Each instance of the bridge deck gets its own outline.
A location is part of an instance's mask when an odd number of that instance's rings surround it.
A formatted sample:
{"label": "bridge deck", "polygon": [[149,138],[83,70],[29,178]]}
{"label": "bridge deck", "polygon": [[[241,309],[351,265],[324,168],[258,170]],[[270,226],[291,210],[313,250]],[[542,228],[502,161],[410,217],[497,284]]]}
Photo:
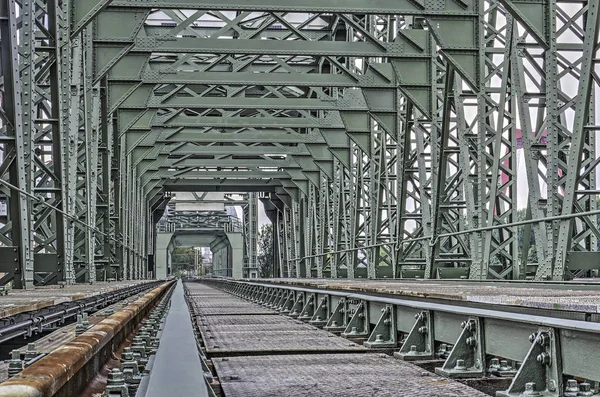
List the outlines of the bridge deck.
{"label": "bridge deck", "polygon": [[[481,397],[486,395],[461,383],[443,378],[413,365],[359,345],[298,320],[281,315],[258,305],[198,283],[186,283],[187,293],[196,327],[201,337],[206,356],[211,359],[225,397],[278,397],[329,396],[333,397],[410,396],[456,397],[460,396]],[[211,304],[217,305],[219,310],[229,310],[228,314],[216,315],[209,311]],[[244,310],[233,310],[237,307]]]}
{"label": "bridge deck", "polygon": [[403,297],[424,298],[484,303],[545,309],[577,311],[600,313],[600,282],[592,283],[565,282],[559,283],[546,283],[542,284],[530,282],[513,283],[509,282],[481,282],[429,280],[396,281],[356,279],[352,280],[314,279],[262,279],[261,281],[278,284],[309,287],[317,289],[327,289],[365,293],[395,295]]}
{"label": "bridge deck", "polygon": [[63,303],[87,298],[105,293],[111,292],[132,286],[147,282],[141,281],[101,282],[93,284],[84,284],[68,285],[61,288],[60,286],[49,286],[37,287],[33,290],[10,290],[6,296],[0,296],[0,318],[6,317]]}
{"label": "bridge deck", "polygon": [[416,366],[383,354],[318,354],[316,355],[288,355],[222,358],[213,360],[216,371],[219,375],[222,388],[226,397],[278,397],[282,396],[299,397],[319,396],[344,397],[348,396],[359,397],[375,396],[380,397],[452,397],[459,396],[478,397],[487,395],[460,383],[439,377]]}

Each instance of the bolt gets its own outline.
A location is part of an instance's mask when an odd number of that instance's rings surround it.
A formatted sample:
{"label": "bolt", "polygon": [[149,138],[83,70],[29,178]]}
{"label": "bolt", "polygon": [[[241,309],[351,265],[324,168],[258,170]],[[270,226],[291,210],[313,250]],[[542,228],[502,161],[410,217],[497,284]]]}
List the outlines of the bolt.
{"label": "bolt", "polygon": [[383,337],[383,335],[381,334],[377,334],[376,337],[375,342],[377,343],[384,342]]}
{"label": "bolt", "polygon": [[545,352],[541,352],[536,358],[537,362],[543,365],[547,365],[549,366],[551,362],[551,359],[550,354],[549,354]]}
{"label": "bolt", "polygon": [[29,343],[27,346],[27,348],[24,359],[26,360],[24,361],[29,361],[37,357],[36,344],[34,343]]}
{"label": "bolt", "polygon": [[457,370],[465,370],[467,369],[465,363],[464,359],[457,359],[456,362],[454,369]]}
{"label": "bolt", "polygon": [[537,339],[537,343],[542,346],[546,346],[548,345],[550,341],[550,337],[549,334],[544,332],[545,333],[540,333],[539,337]]}
{"label": "bolt", "polygon": [[75,330],[75,335],[78,336],[85,332],[87,329],[87,325],[86,327],[83,323],[83,316],[81,315],[77,315],[77,322]]}
{"label": "bolt", "polygon": [[588,382],[583,382],[579,385],[580,391],[577,395],[580,396],[592,396],[594,395],[594,391],[592,391],[591,386],[592,385]]}
{"label": "bolt", "polygon": [[417,346],[415,345],[411,345],[410,348],[410,352],[413,353],[417,353]]}
{"label": "bolt", "polygon": [[525,384],[525,390],[522,394],[522,396],[541,396],[542,394],[540,392],[536,391],[536,384],[533,382],[529,382]]}
{"label": "bolt", "polygon": [[8,370],[8,376],[9,378],[14,376],[23,370],[24,366],[23,362],[20,357],[20,351],[18,350],[12,350],[11,355],[12,358],[9,363]]}
{"label": "bolt", "polygon": [[465,342],[468,345],[466,346],[474,347],[472,348],[476,347],[477,343],[477,342],[476,338],[472,337],[468,337]]}
{"label": "bolt", "polygon": [[502,371],[512,371],[513,368],[509,365],[507,360],[501,360],[500,363],[500,368],[498,368]]}
{"label": "bolt", "polygon": [[497,358],[492,358],[490,362],[489,367],[490,370],[499,369],[500,367],[500,360]]}
{"label": "bolt", "polygon": [[128,397],[128,389],[122,373],[119,369],[115,368],[109,372],[107,382],[107,386],[102,396],[105,397],[114,397],[112,396]]}
{"label": "bolt", "polygon": [[421,326],[420,328],[419,326],[418,332],[422,334],[426,334],[428,332],[428,328],[425,326]]}
{"label": "bolt", "polygon": [[532,344],[534,342],[537,336],[537,334],[535,333],[533,333],[529,335],[529,340]]}
{"label": "bolt", "polygon": [[580,391],[578,382],[574,379],[568,379],[565,386],[565,391],[564,396],[567,397],[575,397],[578,395],[579,389]]}

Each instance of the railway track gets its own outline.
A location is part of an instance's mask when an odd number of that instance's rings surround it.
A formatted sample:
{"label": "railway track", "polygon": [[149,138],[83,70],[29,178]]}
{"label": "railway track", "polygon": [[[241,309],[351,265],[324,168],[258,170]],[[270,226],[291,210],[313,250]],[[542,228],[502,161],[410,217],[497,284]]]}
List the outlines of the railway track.
{"label": "railway track", "polygon": [[[277,280],[256,282],[221,279],[206,279],[204,283],[264,308],[312,324],[350,339],[362,341],[365,347],[390,351],[398,358],[405,361],[427,361],[442,358],[434,373],[449,379],[470,379],[472,384],[490,384],[486,379],[505,378],[512,379],[505,389],[495,391],[497,396],[517,397],[523,395],[557,396],[598,391],[600,376],[600,325],[597,309],[599,291],[595,283],[561,283],[549,289],[544,285],[506,283],[502,285],[455,282],[440,283],[444,288],[436,288],[423,282],[404,284],[400,282],[316,280]],[[478,295],[477,300],[467,298]]]}

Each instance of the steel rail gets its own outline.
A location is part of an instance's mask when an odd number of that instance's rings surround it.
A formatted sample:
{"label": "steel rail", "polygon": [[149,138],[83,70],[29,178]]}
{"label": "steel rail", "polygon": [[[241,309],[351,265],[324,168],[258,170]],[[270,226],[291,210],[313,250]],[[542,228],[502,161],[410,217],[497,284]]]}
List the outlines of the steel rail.
{"label": "steel rail", "polygon": [[[436,373],[453,378],[481,378],[496,370],[492,366],[492,359],[507,359],[514,378],[510,387],[496,395],[504,397],[526,396],[525,384],[533,384],[534,391],[553,393],[563,387],[564,381],[577,378],[600,383],[600,317],[597,311],[556,310],[512,305],[496,305],[492,302],[475,302],[447,299],[440,303],[440,297],[395,297],[390,293],[375,291],[371,294],[355,291],[333,290],[329,287],[317,288],[295,285],[286,285],[222,279],[204,279],[206,283],[255,303],[261,304],[287,315],[321,325],[328,330],[335,330],[350,338],[364,338],[366,346],[393,349],[398,357],[409,360],[434,359],[442,350],[446,353],[444,365],[436,369]],[[570,318],[547,315],[559,312],[574,316]],[[400,341],[400,335],[404,335],[404,343]]]}

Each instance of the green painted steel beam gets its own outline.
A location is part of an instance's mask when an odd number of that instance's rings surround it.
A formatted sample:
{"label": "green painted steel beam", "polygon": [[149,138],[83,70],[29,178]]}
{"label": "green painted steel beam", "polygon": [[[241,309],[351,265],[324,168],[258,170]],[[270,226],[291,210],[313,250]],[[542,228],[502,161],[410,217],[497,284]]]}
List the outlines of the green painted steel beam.
{"label": "green painted steel beam", "polygon": [[187,145],[177,148],[163,147],[161,152],[173,155],[192,155],[215,156],[231,155],[258,156],[267,154],[296,155],[310,155],[310,154],[305,147],[295,146],[210,146],[202,146]]}
{"label": "green painted steel beam", "polygon": [[[175,109],[182,108],[190,109],[199,108],[222,109],[262,109],[285,110],[336,110],[340,107],[339,100],[325,100],[305,98],[279,98],[225,97],[212,97],[172,96],[163,100],[159,97],[153,97],[149,98],[148,103],[137,103],[127,100],[118,108],[122,109],[140,109],[171,108]],[[362,110],[367,111],[366,106],[348,104],[348,110]]]}
{"label": "green painted steel beam", "polygon": [[199,143],[210,143],[214,142],[225,143],[273,143],[290,144],[313,143],[325,143],[321,134],[317,134],[311,133],[307,134],[291,133],[284,130],[267,129],[257,130],[242,130],[236,133],[220,133],[214,132],[193,131],[193,128],[185,128],[180,131],[164,134],[157,138],[156,143],[169,143],[173,142],[178,143],[182,142]]}
{"label": "green painted steel beam", "polygon": [[[404,54],[410,48],[405,48],[399,43],[383,43],[373,44],[366,42],[327,41],[281,40],[249,40],[241,39],[231,40],[200,38],[176,37],[163,36],[165,37],[140,37],[136,39],[134,44],[130,51],[134,53],[139,52],[177,53],[220,54],[292,55],[297,56],[305,55],[328,56],[361,57],[392,56]],[[104,40],[96,39],[95,44],[96,48],[112,45],[110,38]],[[414,51],[415,58],[422,55]]]}
{"label": "green painted steel beam", "polygon": [[[268,86],[329,87],[354,87],[374,84],[381,87],[388,87],[391,83],[382,83],[374,81],[373,77],[369,77],[362,75],[334,74],[322,73],[287,73],[283,72],[263,73],[220,71],[205,71],[201,72],[183,71],[174,71],[168,67],[162,69],[146,71],[141,75],[142,83],[147,84],[175,84],[198,85],[220,85],[247,86],[251,85]],[[116,80],[111,77],[111,82]]]}
{"label": "green painted steel beam", "polygon": [[275,192],[276,188],[281,186],[281,180],[253,180],[249,179],[233,180],[211,180],[166,180],[162,188],[168,192],[190,192],[194,191],[219,192]]}
{"label": "green painted steel beam", "polygon": [[251,170],[246,171],[242,170],[228,171],[204,171],[188,170],[190,171],[171,170],[165,166],[160,169],[165,172],[161,174],[165,180],[173,178],[198,179],[212,179],[216,178],[227,179],[285,179],[291,177],[285,172],[277,171],[271,172],[267,171]]}
{"label": "green painted steel beam", "polygon": [[112,5],[118,7],[143,7],[212,10],[267,11],[292,12],[321,12],[367,14],[441,15],[453,16],[458,15],[473,14],[475,10],[473,5],[478,0],[461,0],[459,4],[449,1],[450,5],[445,7],[445,2],[440,3],[433,3],[429,6],[425,6],[421,1],[401,0],[377,0],[366,2],[362,0],[349,0],[342,2],[335,2],[325,3],[319,0],[288,0],[284,1],[278,0],[223,0],[207,2],[200,2],[196,0],[156,0],[152,1],[142,0],[115,0]]}
{"label": "green painted steel beam", "polygon": [[322,119],[315,118],[311,119],[305,118],[281,117],[220,117],[179,115],[169,118],[158,116],[150,122],[150,127],[194,127],[198,128],[203,127],[242,128],[310,128],[338,128],[342,129],[345,127],[339,118],[329,117]]}

